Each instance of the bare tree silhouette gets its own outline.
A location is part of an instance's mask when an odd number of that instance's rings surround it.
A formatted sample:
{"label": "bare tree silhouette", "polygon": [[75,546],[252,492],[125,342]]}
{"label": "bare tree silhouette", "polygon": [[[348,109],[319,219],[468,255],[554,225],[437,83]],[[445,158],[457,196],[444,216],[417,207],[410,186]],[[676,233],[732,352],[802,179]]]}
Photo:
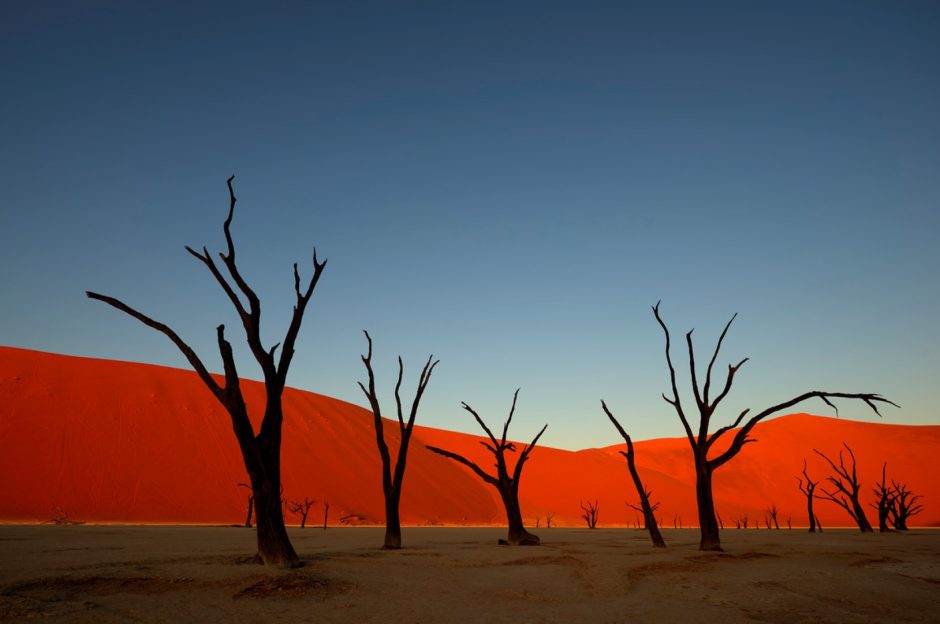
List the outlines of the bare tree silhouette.
{"label": "bare tree silhouette", "polygon": [[[730,391],[735,375],[749,358],[745,358],[733,365],[729,365],[726,380],[722,389],[714,399],[710,400],[712,368],[717,358],[723,341],[736,315],[732,316],[719,337],[714,353],[707,368],[704,385],[700,392],[696,368],[691,330],[686,335],[692,388],[699,415],[698,431],[694,432],[682,405],[670,352],[670,333],[659,312],[660,302],[653,307],[654,316],[664,332],[666,359],[670,375],[672,398],[662,395],[664,400],[675,408],[692,449],[696,474],[696,493],[701,538],[699,548],[706,551],[721,550],[719,532],[712,489],[712,477],[714,472],[738,454],[745,444],[756,441],[750,434],[754,426],[768,417],[809,399],[818,398],[834,409],[831,399],[840,398],[861,400],[880,415],[876,403],[895,404],[877,394],[810,391],[765,409],[745,420],[751,409],[743,410],[733,422],[710,433],[711,419],[717,407]],[[740,425],[727,449],[713,458],[708,457],[710,450],[721,437]]]}
{"label": "bare tree silhouette", "polygon": [[305,496],[303,501],[292,501],[287,503],[288,508],[291,512],[300,516],[301,520],[300,527],[305,528],[306,521],[310,510],[316,502],[316,498],[312,500]]}
{"label": "bare tree silhouette", "polygon": [[904,531],[908,530],[907,521],[909,518],[922,512],[924,506],[919,502],[923,497],[920,495],[916,495],[910,490],[906,484],[892,481],[893,488],[895,495],[895,504],[891,509],[892,524],[896,530]]}
{"label": "bare tree silhouette", "polygon": [[248,490],[247,503],[247,512],[244,524],[246,528],[252,528],[252,517],[254,509],[254,496],[250,485],[246,483],[241,482],[236,485],[246,488]]}
{"label": "bare tree silhouette", "polygon": [[807,507],[809,527],[808,532],[815,533],[817,528],[817,520],[813,510],[813,502],[815,498],[819,498],[814,493],[819,482],[811,479],[807,472],[807,464],[804,458],[802,474],[806,484],[800,477],[797,477],[800,491],[807,497]]}
{"label": "bare tree silhouette", "polygon": [[872,527],[859,500],[861,486],[857,475],[855,455],[851,448],[843,441],[842,446],[847,450],[852,461],[851,467],[846,467],[842,450],[839,451],[839,465],[837,466],[831,459],[821,452],[814,448],[814,452],[821,456],[832,468],[836,474],[826,478],[836,489],[832,491],[819,487],[823,494],[820,498],[834,502],[843,508],[852,518],[861,532],[873,532]]}
{"label": "bare tree silhouette", "polygon": [[324,499],[324,511],[323,526],[323,530],[326,530],[328,525],[328,514],[330,507],[330,502]]}
{"label": "bare tree silhouette", "polygon": [[876,502],[871,504],[876,510],[878,515],[879,532],[889,532],[888,525],[891,509],[895,504],[896,493],[892,487],[888,485],[886,477],[886,461],[882,468],[882,478],[880,482],[876,482],[873,492],[876,497]]}
{"label": "bare tree silhouette", "polygon": [[778,518],[779,511],[776,505],[772,504],[767,510],[767,517],[769,521],[767,524],[767,529],[771,528],[771,521],[774,528],[778,530],[780,529]]}
{"label": "bare tree silhouette", "polygon": [[85,521],[77,521],[70,518],[70,514],[57,504],[53,510],[53,517],[43,522],[42,524],[53,524],[57,526],[72,526],[85,524]]}
{"label": "bare tree silhouette", "polygon": [[626,452],[620,450],[620,454],[624,456],[627,462],[628,469],[639,498],[640,506],[629,505],[643,514],[645,528],[648,530],[652,542],[655,547],[665,548],[666,546],[658,527],[655,516],[655,512],[660,503],[652,505],[650,501],[651,492],[644,486],[636,468],[634,447],[630,436],[614,416],[604,401],[602,400],[601,405],[604,412],[625,441],[627,448]]}
{"label": "bare tree silhouette", "polygon": [[[263,372],[266,397],[264,413],[259,432],[255,433],[242,392],[231,345],[225,337],[223,324],[217,327],[217,341],[224,369],[224,385],[219,384],[190,346],[170,327],[147,316],[115,298],[89,291],[86,296],[108,304],[167,336],[183,354],[203,382],[229,414],[253,491],[257,534],[258,557],[264,564],[290,568],[302,565],[285,530],[280,494],[281,474],[280,455],[283,412],[281,399],[294,353],[295,343],[307,305],[326,265],[326,260],[319,263],[315,248],[313,252],[313,274],[305,288],[301,288],[301,279],[295,262],[293,271],[295,300],[292,317],[282,343],[266,348],[261,341],[261,303],[258,296],[245,280],[236,264],[235,248],[230,229],[237,200],[232,185],[233,176],[227,180],[230,202],[228,216],[222,225],[228,250],[218,255],[229,277],[225,276],[205,246],[201,252],[187,246],[186,250],[207,267],[231,302],[242,323],[249,349]],[[280,345],[281,349],[279,359],[275,354]]]}
{"label": "bare tree silhouette", "polygon": [[597,527],[598,517],[598,502],[596,499],[592,504],[589,500],[586,505],[583,501],[580,501],[580,507],[582,511],[582,517],[585,521],[589,529],[594,529]]}
{"label": "bare tree silhouette", "polygon": [[420,401],[438,361],[432,361],[433,355],[429,357],[420,375],[416,392],[406,423],[404,417],[400,393],[403,376],[403,359],[398,356],[398,379],[394,391],[397,411],[400,439],[394,470],[392,469],[389,449],[386,441],[381,410],[375,387],[375,377],[372,365],[372,339],[368,332],[364,331],[368,344],[368,353],[360,357],[368,372],[368,388],[361,381],[358,384],[371,406],[378,450],[382,464],[382,483],[385,502],[386,528],[383,549],[401,549],[401,531],[399,510],[403,479],[412,432]]}
{"label": "bare tree silhouette", "polygon": [[482,470],[476,463],[456,453],[431,446],[426,446],[429,450],[467,466],[485,482],[490,484],[498,490],[506,511],[508,524],[508,539],[499,542],[514,545],[540,545],[540,539],[525,529],[523,522],[518,496],[522,470],[537,442],[547,427],[547,423],[521,452],[512,472],[508,470],[505,453],[517,451],[514,442],[507,442],[507,432],[515,410],[519,389],[516,389],[511,409],[504,425],[501,438],[497,439],[476,411],[467,404],[462,402],[462,407],[471,414],[488,436],[490,442],[480,441],[482,445],[495,456],[497,473],[495,477]]}
{"label": "bare tree silhouette", "polygon": [[555,514],[552,512],[546,512],[545,514],[546,524],[546,528],[552,528],[553,524],[552,524]]}

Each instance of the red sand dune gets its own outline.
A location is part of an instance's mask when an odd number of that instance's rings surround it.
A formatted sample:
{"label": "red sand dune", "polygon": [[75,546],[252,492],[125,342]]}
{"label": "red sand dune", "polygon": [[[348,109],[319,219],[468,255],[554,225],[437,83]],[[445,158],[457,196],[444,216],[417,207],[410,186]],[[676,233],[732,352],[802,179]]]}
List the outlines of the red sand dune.
{"label": "red sand dune", "polygon": [[[78,521],[147,523],[236,523],[244,520],[247,490],[236,486],[247,479],[227,415],[192,372],[164,367],[57,355],[0,346],[0,521],[49,520],[58,506]],[[813,447],[836,455],[843,439],[855,449],[868,503],[883,460],[888,462],[889,476],[905,481],[925,498],[925,510],[912,524],[940,526],[940,482],[936,479],[940,444],[940,427],[865,423],[795,413],[763,423],[753,431],[759,442],[747,445],[740,455],[716,473],[715,496],[726,526],[745,513],[754,521],[773,503],[780,509],[781,523],[791,516],[795,526],[805,526],[805,501],[794,480],[806,456],[812,476],[819,478],[827,474],[823,461],[812,453]],[[331,524],[353,513],[369,524],[384,521],[379,465],[370,413],[358,406],[308,392],[287,388],[284,397],[283,475],[286,499],[309,497],[330,501]],[[637,501],[620,451],[621,445],[575,452],[541,447],[534,451],[525,471],[520,495],[527,523],[550,512],[563,525],[581,525],[579,499],[600,500],[600,525],[631,524],[638,515],[624,504]],[[492,464],[476,436],[416,426],[400,511],[405,524],[502,524],[503,514],[496,493],[468,470],[423,448],[426,443],[463,453],[487,467]],[[684,438],[637,442],[638,468],[662,505],[659,514],[668,528],[678,515],[685,527],[696,523],[693,482],[688,445]],[[819,500],[816,507],[824,526],[846,526],[850,519],[835,505]],[[242,384],[251,407],[261,406],[263,387],[254,381]],[[322,518],[322,505],[315,506],[311,518]],[[591,415],[604,427],[602,413]],[[397,434],[397,422],[385,429]]]}

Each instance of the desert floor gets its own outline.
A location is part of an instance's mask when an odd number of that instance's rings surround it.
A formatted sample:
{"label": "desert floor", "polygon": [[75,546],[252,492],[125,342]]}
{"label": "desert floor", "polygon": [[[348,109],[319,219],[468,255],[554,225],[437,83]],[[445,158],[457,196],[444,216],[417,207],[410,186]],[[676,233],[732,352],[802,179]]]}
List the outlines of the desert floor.
{"label": "desert floor", "polygon": [[306,566],[294,571],[269,570],[252,562],[254,531],[235,527],[0,526],[0,620],[66,622],[238,622],[242,621],[317,622],[735,622],[940,622],[940,530],[913,530],[906,534],[862,535],[850,530],[830,530],[813,536],[800,530],[726,530],[723,534],[724,553],[699,553],[696,530],[664,530],[669,549],[660,552],[650,547],[645,533],[634,529],[541,529],[542,547],[497,546],[502,528],[404,528],[404,550],[381,551],[383,528],[291,529],[291,537]]}

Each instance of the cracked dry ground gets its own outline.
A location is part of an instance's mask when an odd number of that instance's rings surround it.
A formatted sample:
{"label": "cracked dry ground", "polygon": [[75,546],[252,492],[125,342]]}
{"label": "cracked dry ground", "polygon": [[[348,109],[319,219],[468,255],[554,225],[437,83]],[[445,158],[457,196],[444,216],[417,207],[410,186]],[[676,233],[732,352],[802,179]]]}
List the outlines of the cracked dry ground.
{"label": "cracked dry ground", "polygon": [[631,529],[541,529],[542,547],[498,547],[503,528],[404,528],[404,550],[380,551],[383,528],[291,529],[291,536],[306,567],[292,571],[271,571],[252,562],[253,531],[235,527],[1,526],[0,531],[0,621],[69,622],[264,621],[371,622],[573,622],[676,622],[940,622],[940,530],[913,530],[906,534],[862,535],[845,529],[811,535],[799,530],[731,530],[723,532],[724,553],[699,553],[695,530],[664,530],[668,550],[651,549],[645,533]]}

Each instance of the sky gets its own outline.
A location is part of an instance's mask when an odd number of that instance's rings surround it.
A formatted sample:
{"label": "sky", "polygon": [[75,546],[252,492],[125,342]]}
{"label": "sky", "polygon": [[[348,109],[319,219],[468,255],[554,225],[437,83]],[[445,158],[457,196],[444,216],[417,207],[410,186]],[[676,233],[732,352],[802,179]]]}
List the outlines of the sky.
{"label": "sky", "polygon": [[[881,393],[903,407],[883,411],[886,423],[940,424],[940,281],[940,4],[933,2],[198,2],[11,2],[0,6],[0,344],[60,353],[188,367],[167,338],[83,294],[86,289],[113,295],[175,328],[213,370],[221,369],[213,328],[226,322],[243,377],[259,378],[226,295],[183,245],[221,251],[228,198],[224,180],[234,173],[238,202],[233,227],[240,269],[262,297],[264,343],[281,342],[293,304],[292,262],[309,276],[311,247],[330,260],[307,312],[287,384],[363,405],[363,328],[373,334],[380,395],[391,416],[397,356],[405,358],[404,400],[409,404],[421,365],[431,352],[440,361],[421,404],[419,424],[479,434],[463,400],[496,427],[505,419],[515,388],[522,388],[510,436],[527,440],[548,422],[544,445],[573,449],[613,444],[620,440],[599,409],[603,397],[636,439],[682,436],[681,424],[659,394],[669,389],[663,337],[650,309],[658,300],[673,337],[681,388],[691,406],[683,333],[691,329],[704,364],[725,322],[737,313],[716,366],[749,357],[714,422],[727,423],[745,406],[758,410],[810,389]],[[879,420],[863,404],[840,403],[841,418]],[[833,416],[825,405],[813,401],[801,410]]]}

